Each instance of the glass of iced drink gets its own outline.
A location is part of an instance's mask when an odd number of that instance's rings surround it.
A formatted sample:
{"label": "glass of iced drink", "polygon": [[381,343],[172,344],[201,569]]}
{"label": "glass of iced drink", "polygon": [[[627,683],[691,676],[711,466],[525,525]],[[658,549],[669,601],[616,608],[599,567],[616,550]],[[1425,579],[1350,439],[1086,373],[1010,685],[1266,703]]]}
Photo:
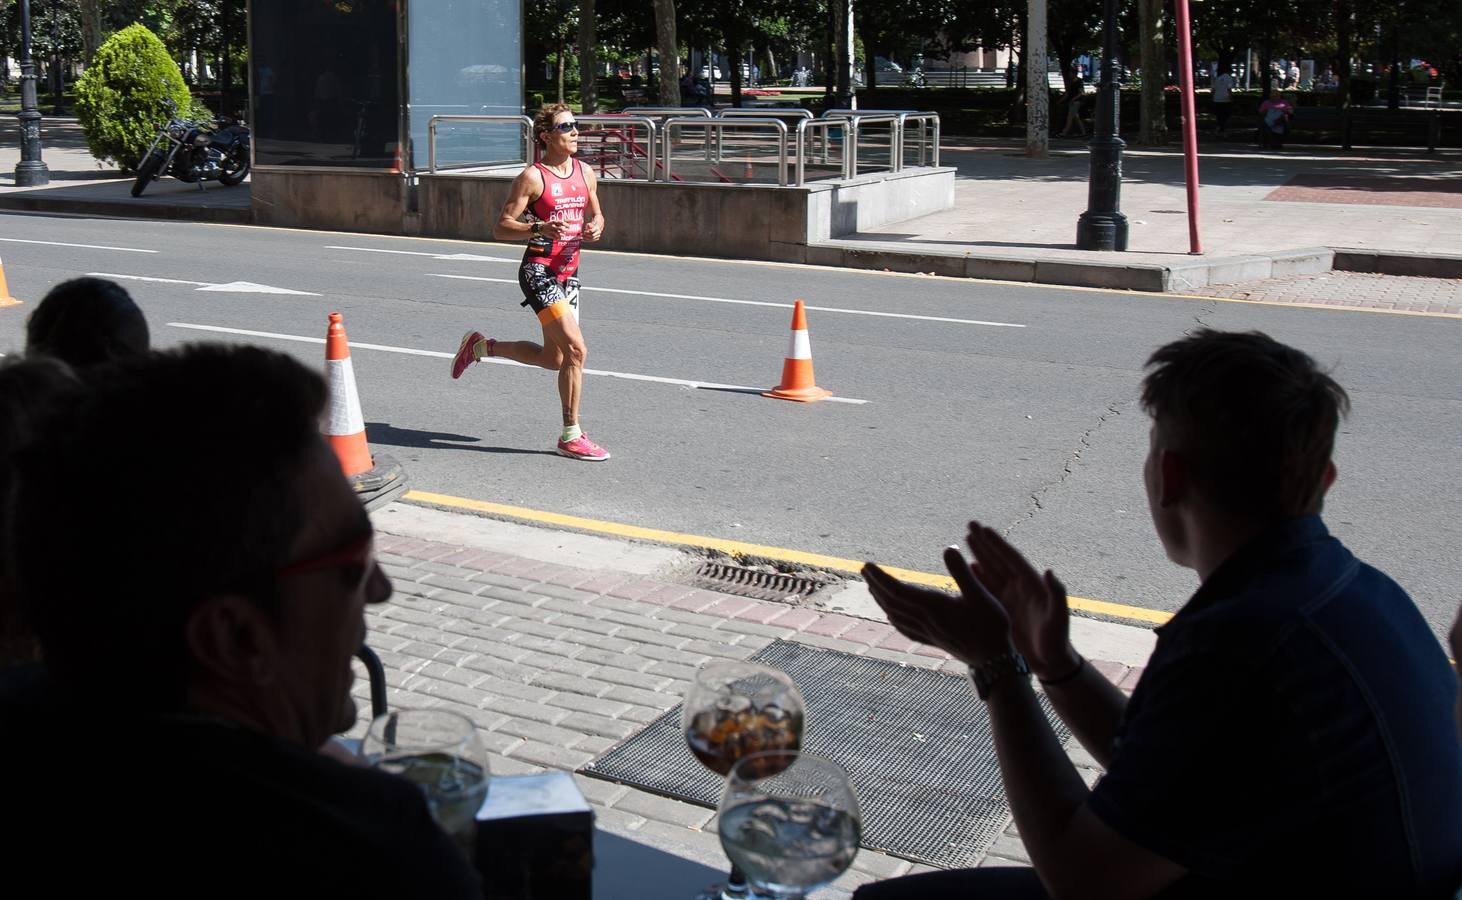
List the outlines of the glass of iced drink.
{"label": "glass of iced drink", "polygon": [[[802,741],[804,708],[803,698],[791,678],[777,669],[753,663],[734,661],[716,661],[701,667],[688,690],[682,708],[682,723],[688,746],[698,760],[717,775],[727,776],[738,762],[755,754],[778,751],[782,756],[766,756],[756,765],[763,767],[762,775],[771,775],[775,770],[766,767],[785,763],[796,756]],[[709,887],[700,896],[700,900],[734,900],[748,896],[746,880],[734,864],[726,884]]]}

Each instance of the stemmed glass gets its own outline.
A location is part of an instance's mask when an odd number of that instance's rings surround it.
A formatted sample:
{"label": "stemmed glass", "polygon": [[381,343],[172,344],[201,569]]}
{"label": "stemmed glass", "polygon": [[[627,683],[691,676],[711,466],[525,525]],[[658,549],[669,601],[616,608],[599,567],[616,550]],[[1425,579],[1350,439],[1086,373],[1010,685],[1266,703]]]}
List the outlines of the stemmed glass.
{"label": "stemmed glass", "polygon": [[[804,701],[794,682],[784,673],[771,667],[748,662],[715,661],[700,668],[688,690],[682,706],[682,726],[691,752],[711,771],[725,777],[742,758],[764,751],[781,751],[785,760],[767,760],[768,764],[794,758],[800,746],[803,732]],[[746,880],[734,864],[725,886],[715,885],[701,893],[699,900],[747,897]]]}
{"label": "stemmed glass", "polygon": [[472,856],[476,825],[476,814],[487,796],[490,778],[487,758],[473,722],[461,714],[444,710],[406,709],[386,713],[372,721],[361,744],[360,755],[373,766],[416,783],[422,789],[434,818],[468,855]]}
{"label": "stemmed glass", "polygon": [[813,755],[774,751],[750,755],[736,764],[728,776],[726,793],[719,807],[719,830],[723,849],[759,893],[778,900],[802,900],[807,892],[833,881],[850,866],[859,848],[862,816],[846,771],[834,761]]}

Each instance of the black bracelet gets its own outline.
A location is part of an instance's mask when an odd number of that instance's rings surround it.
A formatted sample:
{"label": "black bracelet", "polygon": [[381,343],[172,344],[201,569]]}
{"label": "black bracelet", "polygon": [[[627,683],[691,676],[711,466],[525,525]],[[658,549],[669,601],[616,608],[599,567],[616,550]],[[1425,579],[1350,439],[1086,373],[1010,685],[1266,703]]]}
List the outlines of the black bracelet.
{"label": "black bracelet", "polygon": [[1085,657],[1078,654],[1079,658],[1078,665],[1069,672],[1057,678],[1049,680],[1037,678],[1041,685],[1046,686],[1057,686],[1074,680],[1083,670],[1087,666],[1087,661]]}

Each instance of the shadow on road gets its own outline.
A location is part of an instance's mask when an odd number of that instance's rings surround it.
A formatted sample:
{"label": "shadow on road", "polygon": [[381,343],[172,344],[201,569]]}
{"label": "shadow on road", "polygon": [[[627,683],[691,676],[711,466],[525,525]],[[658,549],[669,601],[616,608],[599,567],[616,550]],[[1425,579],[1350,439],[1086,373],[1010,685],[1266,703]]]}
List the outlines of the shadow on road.
{"label": "shadow on road", "polygon": [[512,447],[501,447],[485,446],[478,443],[478,437],[449,433],[400,428],[381,422],[367,422],[366,426],[368,438],[371,443],[396,447],[434,449],[456,449],[503,454],[557,455],[554,451]]}

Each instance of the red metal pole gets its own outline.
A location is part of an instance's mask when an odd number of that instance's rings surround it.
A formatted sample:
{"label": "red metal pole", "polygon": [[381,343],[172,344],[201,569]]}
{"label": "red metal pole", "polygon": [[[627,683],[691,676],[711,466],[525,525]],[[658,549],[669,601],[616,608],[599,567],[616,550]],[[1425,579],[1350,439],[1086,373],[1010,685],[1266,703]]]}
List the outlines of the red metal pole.
{"label": "red metal pole", "polygon": [[1198,199],[1199,177],[1197,150],[1196,117],[1189,0],[1175,0],[1175,9],[1178,41],[1186,181],[1190,238],[1190,254],[1203,254],[1199,226],[1199,203]]}

